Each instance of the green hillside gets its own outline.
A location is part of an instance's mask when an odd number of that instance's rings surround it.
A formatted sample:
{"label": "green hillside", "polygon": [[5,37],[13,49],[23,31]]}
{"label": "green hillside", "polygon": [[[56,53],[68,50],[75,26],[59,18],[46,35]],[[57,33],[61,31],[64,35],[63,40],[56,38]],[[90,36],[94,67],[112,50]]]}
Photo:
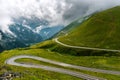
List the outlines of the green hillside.
{"label": "green hillside", "polygon": [[77,46],[92,47],[105,48],[116,49],[120,49],[120,7],[116,7],[111,9],[110,9],[96,14],[92,16],[86,21],[73,30],[66,36],[61,37],[59,40],[64,43],[71,45]]}
{"label": "green hillside", "polygon": [[[20,55],[29,55],[41,57],[55,61],[57,61],[74,65],[87,67],[92,68],[102,69],[109,70],[113,70],[120,71],[120,54],[119,52],[101,51],[91,50],[83,49],[68,47],[62,45],[58,43],[53,39],[52,40],[48,40],[31,46],[26,48],[21,49],[17,49],[5,51],[0,54],[0,75],[6,72],[16,72],[21,73],[21,77],[15,78],[12,80],[84,80],[79,78],[64,74],[48,71],[40,69],[30,68],[28,68],[13,66],[6,64],[5,65],[5,61],[11,57],[12,57]],[[119,41],[120,33],[119,35],[120,23],[120,7],[117,7],[95,14],[81,24],[82,23],[78,23],[79,20],[75,21],[66,28],[62,30],[66,32],[65,33],[64,36],[61,32],[56,36],[60,35],[58,38],[59,41],[65,44],[71,45],[74,46],[80,46],[97,47],[102,48],[119,49],[120,45],[119,46],[120,39]],[[34,64],[39,64],[48,66],[52,66],[80,72],[94,76],[104,78],[108,80],[120,80],[120,76],[118,75],[105,74],[97,72],[88,71],[82,70],[77,70],[66,67],[57,66],[55,65],[44,62],[37,61],[32,59],[23,58],[23,59],[16,60],[17,62]]]}
{"label": "green hillside", "polygon": [[69,32],[77,27],[79,27],[79,25],[81,25],[83,21],[84,21],[90,17],[88,16],[84,16],[86,17],[82,17],[74,21],[68,25],[59,32],[52,37],[52,38],[62,36]]}
{"label": "green hillside", "polygon": [[[57,44],[53,41],[47,41],[40,43],[27,48],[21,49],[17,49],[8,51],[4,51],[1,55],[0,53],[1,60],[0,58],[0,74],[2,74],[6,72],[16,72],[21,73],[22,76],[19,78],[14,78],[13,80],[46,80],[84,80],[79,78],[68,75],[57,73],[40,69],[31,68],[27,68],[14,66],[8,65],[4,63],[5,61],[6,60],[11,57],[21,55],[31,55],[41,57],[52,60],[66,63],[75,65],[88,67],[100,69],[113,70],[120,71],[120,58],[116,56],[108,56],[110,57],[104,56],[77,56],[74,54],[68,54],[70,53],[68,52],[73,53],[77,52],[73,49],[70,50],[70,48],[63,47]],[[94,76],[100,77],[103,78],[110,80],[119,80],[120,78],[118,75],[103,74],[101,73],[86,71],[80,70],[76,70],[79,72],[80,72]],[[18,62],[34,64],[38,64],[45,65],[53,66],[55,65],[48,64],[43,62],[35,61],[31,59],[23,59],[25,58],[17,60]],[[60,66],[56,66],[54,67],[58,67]],[[83,54],[82,52],[79,53]],[[70,51],[73,50],[72,52]],[[57,49],[59,50],[56,50]],[[74,72],[74,69],[73,70]]]}

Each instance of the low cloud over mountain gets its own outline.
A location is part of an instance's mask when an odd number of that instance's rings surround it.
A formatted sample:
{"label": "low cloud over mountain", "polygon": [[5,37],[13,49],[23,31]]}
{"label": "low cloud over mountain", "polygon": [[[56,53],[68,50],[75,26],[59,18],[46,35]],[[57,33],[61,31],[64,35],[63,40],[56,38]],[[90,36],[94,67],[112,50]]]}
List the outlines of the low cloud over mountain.
{"label": "low cloud over mountain", "polygon": [[34,16],[40,19],[44,19],[48,21],[49,21],[51,26],[54,25],[64,24],[65,25],[69,23],[75,19],[81,16],[90,14],[96,11],[97,11],[112,7],[120,4],[120,0],[0,0],[0,29],[5,32],[8,31],[9,33],[8,26],[8,25],[13,24],[15,24],[14,23],[13,19],[15,18],[17,19],[21,17],[30,18],[32,17],[30,16]]}

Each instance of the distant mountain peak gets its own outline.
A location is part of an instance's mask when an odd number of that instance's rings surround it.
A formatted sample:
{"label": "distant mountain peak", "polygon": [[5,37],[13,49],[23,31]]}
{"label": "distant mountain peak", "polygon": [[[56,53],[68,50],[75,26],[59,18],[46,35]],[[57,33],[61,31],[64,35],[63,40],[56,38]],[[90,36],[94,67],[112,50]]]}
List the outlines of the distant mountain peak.
{"label": "distant mountain peak", "polygon": [[56,33],[61,30],[64,26],[63,25],[51,26],[53,27],[49,26],[49,22],[44,20],[40,20],[40,19],[35,17],[29,18],[31,19],[20,17],[22,18],[16,19],[14,19],[14,24],[9,25],[6,30],[2,29],[0,29],[0,41],[1,39],[0,43],[1,47],[3,47],[5,49],[10,49],[18,47],[25,47],[35,43],[37,43],[47,39],[51,37]]}

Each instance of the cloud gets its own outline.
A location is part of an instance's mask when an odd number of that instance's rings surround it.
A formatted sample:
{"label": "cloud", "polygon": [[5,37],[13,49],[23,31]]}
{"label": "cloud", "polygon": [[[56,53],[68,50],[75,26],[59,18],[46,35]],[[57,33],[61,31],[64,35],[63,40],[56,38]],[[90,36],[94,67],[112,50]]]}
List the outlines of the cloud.
{"label": "cloud", "polygon": [[4,31],[8,31],[8,25],[12,24],[15,22],[11,19],[19,19],[21,17],[27,18],[31,18],[31,16],[34,16],[40,19],[44,19],[50,22],[52,24],[50,25],[61,24],[63,20],[62,21],[62,16],[64,13],[64,12],[67,8],[65,1],[66,0],[59,0],[61,1],[55,0],[0,0],[0,29],[2,29]]}
{"label": "cloud", "polygon": [[12,19],[19,19],[21,17],[28,18],[28,19],[32,17],[30,16],[34,16],[40,19],[48,20],[46,21],[50,22],[51,27],[53,25],[57,25],[61,24],[66,25],[70,23],[72,21],[82,16],[88,15],[94,12],[99,11],[116,6],[120,4],[120,0],[0,0],[0,29],[5,32],[10,32],[9,29],[8,30],[10,24],[14,24],[14,20]]}
{"label": "cloud", "polygon": [[71,20],[72,21],[82,16],[88,15],[98,11],[104,10],[115,6],[120,5],[120,0],[67,0],[65,1],[69,4],[72,4],[72,7],[69,9],[67,11],[64,15],[64,18],[67,22],[68,24]]}

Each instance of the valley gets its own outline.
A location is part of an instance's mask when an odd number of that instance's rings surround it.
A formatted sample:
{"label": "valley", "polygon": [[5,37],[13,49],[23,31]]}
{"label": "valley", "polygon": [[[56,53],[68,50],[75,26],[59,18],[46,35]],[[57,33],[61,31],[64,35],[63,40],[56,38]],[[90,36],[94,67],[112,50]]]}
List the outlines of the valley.
{"label": "valley", "polygon": [[18,78],[14,78],[14,80],[86,80],[119,80],[120,78],[120,44],[119,46],[120,40],[119,41],[120,33],[119,35],[120,23],[120,7],[119,6],[94,14],[81,23],[78,23],[79,19],[67,26],[72,26],[70,28],[68,27],[64,29],[59,32],[54,36],[48,40],[35,44],[25,48],[18,48],[11,50],[7,50],[1,53],[0,56],[1,57],[0,62],[0,74],[7,72],[16,72],[21,73],[22,76]]}

